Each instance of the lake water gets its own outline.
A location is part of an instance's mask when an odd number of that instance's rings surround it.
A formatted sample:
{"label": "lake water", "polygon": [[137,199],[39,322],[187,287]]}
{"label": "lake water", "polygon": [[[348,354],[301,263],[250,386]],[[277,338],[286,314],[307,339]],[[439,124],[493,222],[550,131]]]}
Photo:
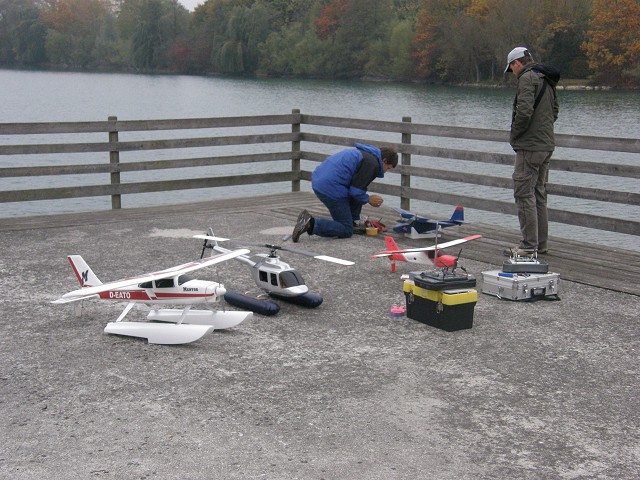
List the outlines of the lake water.
{"label": "lake water", "polygon": [[[335,81],[265,79],[247,79],[187,76],[49,72],[0,70],[0,122],[104,121],[112,114],[123,120],[209,117],[290,113],[293,108],[308,114],[399,121],[406,115],[417,123],[509,130],[513,89],[445,87],[408,84]],[[560,91],[561,112],[556,127],[556,133],[636,138],[640,136],[640,93],[628,91]],[[98,198],[12,204],[3,204],[0,217],[107,209],[111,207],[109,199]],[[552,235],[583,239],[597,243],[614,244],[640,252],[640,237],[617,234],[561,225],[551,225]],[[123,197],[123,206],[129,207],[203,200],[228,193],[205,191],[185,191],[159,194],[131,195]],[[552,197],[549,206],[640,220],[640,208],[626,205],[610,205],[603,211],[602,203]],[[639,155],[576,151],[557,149],[555,158],[572,158],[639,165]],[[630,191],[638,191],[638,180],[582,177],[577,184]],[[517,228],[516,217],[476,211],[466,207],[468,220]],[[450,207],[415,201],[412,209],[443,217],[448,216]],[[15,180],[0,182],[0,189],[30,188],[36,184],[17,186]],[[496,169],[495,174],[509,176],[510,168],[482,165],[475,168]],[[552,172],[551,182],[565,183],[566,173]],[[439,182],[432,188],[461,189],[469,188]],[[493,146],[499,152],[512,152],[507,144]],[[511,192],[500,192],[498,198],[512,201]],[[255,186],[233,191],[249,194],[255,193]],[[15,165],[15,160],[0,158],[0,165]],[[9,138],[0,138],[0,143],[16,143]],[[448,140],[446,145],[455,146],[456,141]]]}

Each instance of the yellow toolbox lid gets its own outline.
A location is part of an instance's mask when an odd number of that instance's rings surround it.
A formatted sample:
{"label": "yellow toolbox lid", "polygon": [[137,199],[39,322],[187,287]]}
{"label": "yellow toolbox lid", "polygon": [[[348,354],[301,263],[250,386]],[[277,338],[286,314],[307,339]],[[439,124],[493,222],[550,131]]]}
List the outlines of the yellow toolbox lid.
{"label": "yellow toolbox lid", "polygon": [[438,291],[424,289],[409,281],[404,281],[403,290],[406,293],[413,293],[413,295],[435,302],[441,302],[445,305],[456,305],[468,303],[477,302],[478,298],[477,290],[473,289],[450,290]]}

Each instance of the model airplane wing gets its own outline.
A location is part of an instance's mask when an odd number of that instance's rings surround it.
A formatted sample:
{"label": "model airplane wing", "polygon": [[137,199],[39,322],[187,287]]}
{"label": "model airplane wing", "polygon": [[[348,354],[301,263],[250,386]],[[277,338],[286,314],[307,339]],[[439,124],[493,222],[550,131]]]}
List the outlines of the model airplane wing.
{"label": "model airplane wing", "polygon": [[432,251],[438,249],[438,250],[456,245],[464,243],[468,241],[474,240],[482,237],[481,235],[472,235],[464,238],[453,240],[440,244],[427,247],[414,248],[406,249],[394,250],[390,250],[382,251],[370,256],[370,258],[375,258],[384,257],[397,254],[426,251]]}
{"label": "model airplane wing", "polygon": [[103,292],[163,278],[184,274],[222,262],[251,252],[247,249],[239,249],[227,253],[223,253],[200,260],[176,266],[160,271],[102,284],[97,286],[85,287],[65,294],[59,299],[51,303],[66,303],[79,300],[91,298]]}
{"label": "model airplane wing", "polygon": [[398,207],[393,207],[393,211],[394,210],[400,214],[402,218],[409,219],[414,219],[417,217],[416,214]]}

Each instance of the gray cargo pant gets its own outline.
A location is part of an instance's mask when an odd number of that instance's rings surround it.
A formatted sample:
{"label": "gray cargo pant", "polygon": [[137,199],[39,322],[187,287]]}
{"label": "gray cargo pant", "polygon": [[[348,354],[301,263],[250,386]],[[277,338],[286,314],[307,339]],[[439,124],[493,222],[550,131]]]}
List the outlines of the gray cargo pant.
{"label": "gray cargo pant", "polygon": [[519,248],[526,249],[537,249],[543,252],[547,250],[548,232],[547,200],[546,185],[548,178],[549,163],[553,152],[543,152],[519,150],[516,154],[514,172],[512,176],[514,185],[514,194],[522,238]]}

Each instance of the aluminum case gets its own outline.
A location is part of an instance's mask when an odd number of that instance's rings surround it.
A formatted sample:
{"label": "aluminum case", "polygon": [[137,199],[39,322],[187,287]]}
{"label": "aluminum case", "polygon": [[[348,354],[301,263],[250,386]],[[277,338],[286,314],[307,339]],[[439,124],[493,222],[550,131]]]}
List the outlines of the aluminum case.
{"label": "aluminum case", "polygon": [[510,273],[499,270],[481,272],[483,282],[482,285],[482,293],[492,295],[502,299],[517,301],[528,301],[545,298],[555,299],[559,299],[559,292],[560,274],[551,272],[543,273]]}

